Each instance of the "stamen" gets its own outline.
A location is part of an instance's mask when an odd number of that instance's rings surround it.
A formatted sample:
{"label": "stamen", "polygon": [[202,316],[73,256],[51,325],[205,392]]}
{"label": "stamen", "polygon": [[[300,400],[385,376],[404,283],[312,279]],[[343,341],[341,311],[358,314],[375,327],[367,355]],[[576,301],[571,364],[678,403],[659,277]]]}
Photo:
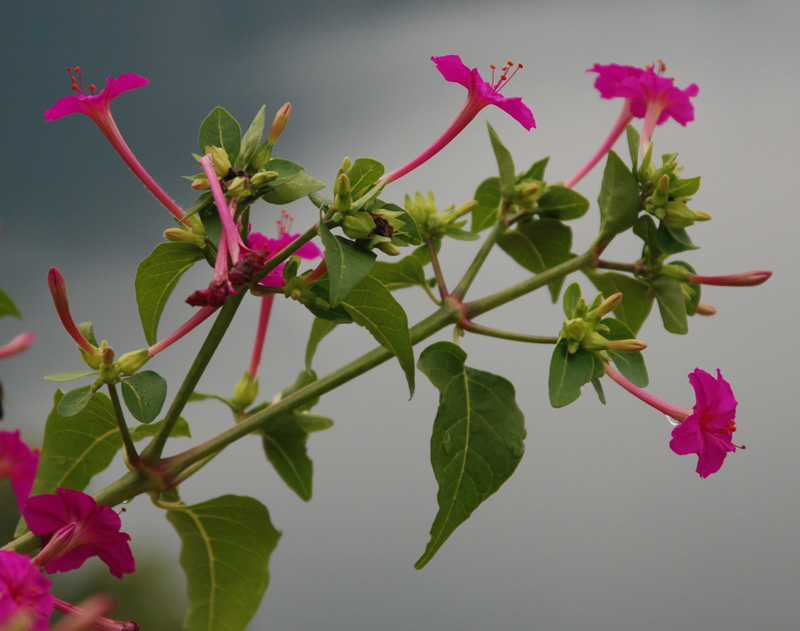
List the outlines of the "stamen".
{"label": "stamen", "polygon": [[281,218],[275,222],[278,223],[279,237],[285,234],[289,233],[290,228],[293,222],[293,217],[289,215],[285,209],[281,209]]}
{"label": "stamen", "polygon": [[[491,84],[495,92],[499,92],[523,66],[522,64],[516,64],[512,61],[509,60],[500,70],[501,74],[498,80],[495,82],[495,73],[496,65],[490,65],[492,72]],[[508,71],[513,67],[513,71],[509,76]]]}

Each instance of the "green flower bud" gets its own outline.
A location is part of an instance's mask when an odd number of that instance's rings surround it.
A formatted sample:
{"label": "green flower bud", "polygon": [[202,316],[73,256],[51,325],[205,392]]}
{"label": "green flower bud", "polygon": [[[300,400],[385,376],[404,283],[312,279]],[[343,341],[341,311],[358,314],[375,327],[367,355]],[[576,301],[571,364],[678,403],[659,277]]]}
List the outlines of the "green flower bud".
{"label": "green flower bud", "polygon": [[291,104],[287,102],[278,111],[275,116],[266,140],[269,145],[274,145],[277,140],[286,128],[291,112]]}
{"label": "green flower bud", "polygon": [[369,238],[375,229],[376,225],[374,220],[368,212],[358,212],[353,215],[346,215],[343,219],[341,225],[343,230],[347,236],[354,239],[361,238]]}
{"label": "green flower bud", "polygon": [[334,184],[334,201],[337,211],[343,212],[347,212],[350,210],[352,203],[352,197],[349,178],[344,172],[337,179]]}
{"label": "green flower bud", "polygon": [[696,212],[690,209],[684,201],[673,200],[667,203],[664,209],[664,215],[662,220],[669,228],[684,228],[693,225],[697,219]]}
{"label": "green flower bud", "polygon": [[193,180],[191,185],[192,189],[197,190],[209,190],[210,186],[208,180],[205,178],[199,178],[194,180]]}
{"label": "green flower bud", "polygon": [[386,254],[392,256],[396,256],[401,254],[401,250],[396,246],[390,242],[381,242],[377,244],[377,248]]}
{"label": "green flower bud", "polygon": [[226,191],[229,196],[240,198],[249,195],[251,191],[250,186],[249,178],[238,176],[227,182],[226,187]]}
{"label": "green flower bud", "polygon": [[647,348],[647,344],[644,342],[637,339],[627,339],[623,340],[607,340],[606,342],[608,350],[620,352],[640,352]]}
{"label": "green flower bud", "polygon": [[232,399],[232,403],[237,409],[242,410],[252,405],[257,396],[259,391],[258,380],[253,378],[250,374],[246,372],[236,385],[234,391],[234,395]]}
{"label": "green flower bud", "polygon": [[622,301],[624,295],[620,292],[613,294],[607,298],[595,309],[590,314],[592,318],[599,320],[612,311],[617,308]]}
{"label": "green flower bud", "polygon": [[147,348],[127,353],[120,357],[117,363],[117,366],[120,372],[129,376],[134,374],[149,360],[148,349]]}
{"label": "green flower bud", "polygon": [[222,178],[228,175],[232,167],[228,154],[224,149],[216,146],[206,146],[205,148],[206,154],[211,153],[213,160],[215,171],[218,177]]}
{"label": "green flower bud", "polygon": [[170,228],[165,230],[163,235],[166,240],[174,242],[182,242],[191,243],[201,247],[205,244],[205,240],[204,236],[198,235],[181,228]]}
{"label": "green flower bud", "polygon": [[252,186],[256,188],[260,188],[271,182],[275,180],[279,177],[278,173],[274,171],[262,171],[260,170],[252,176],[250,180]]}

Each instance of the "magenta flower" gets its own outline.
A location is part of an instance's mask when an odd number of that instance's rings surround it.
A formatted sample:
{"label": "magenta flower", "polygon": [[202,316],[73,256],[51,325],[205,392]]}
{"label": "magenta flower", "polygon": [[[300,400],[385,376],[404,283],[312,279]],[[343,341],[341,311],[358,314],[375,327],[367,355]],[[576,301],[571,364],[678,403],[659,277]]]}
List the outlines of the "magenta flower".
{"label": "magenta flower", "polygon": [[71,315],[65,281],[63,276],[57,268],[51,267],[48,273],[48,284],[54,303],[56,309],[62,324],[67,332],[84,352],[91,357],[96,357],[100,351],[87,340],[77,327]]}
{"label": "magenta flower", "polygon": [[95,631],[139,631],[140,627],[138,623],[131,621],[119,621],[108,618],[104,616],[113,609],[113,598],[105,594],[97,594],[80,603],[79,607],[57,598],[54,599],[54,609],[72,618],[65,628],[70,630],[77,629],[91,629]]}
{"label": "magenta flower", "polygon": [[[248,241],[250,248],[255,251],[266,252],[270,258],[299,237],[300,233],[292,235],[287,232],[288,228],[281,223],[288,220],[289,226],[292,220],[283,210],[282,218],[279,222],[280,236],[276,239],[270,238],[258,232],[250,233]],[[282,287],[284,283],[282,274],[284,264],[282,263],[264,277],[259,283],[265,286],[275,288]],[[321,251],[314,243],[308,242],[301,246],[294,254],[302,259],[311,260],[324,257]]]}
{"label": "magenta flower", "polygon": [[92,497],[82,492],[58,487],[57,493],[34,496],[27,501],[23,513],[26,523],[32,532],[43,539],[45,545],[33,561],[36,566],[43,566],[48,573],[67,571],[80,567],[88,557],[97,556],[107,565],[114,576],[121,578],[123,574],[135,572],[135,564],[128,542],[131,538],[128,534],[120,532],[121,522],[119,515],[108,506],[98,505]]}
{"label": "magenta flower", "polygon": [[4,345],[0,347],[0,359],[4,359],[20,353],[27,349],[34,341],[36,337],[35,333],[31,332],[26,332],[18,335]]}
{"label": "magenta flower", "polygon": [[522,101],[521,97],[505,97],[500,93],[517,71],[522,68],[522,64],[518,64],[509,77],[508,73],[515,64],[510,61],[501,70],[500,78],[495,81],[495,66],[491,66],[492,72],[491,83],[483,80],[478,70],[466,67],[458,55],[437,56],[431,57],[440,72],[447,81],[457,83],[467,88],[468,92],[467,100],[456,118],[447,130],[424,152],[406,164],[381,178],[382,182],[389,183],[404,175],[422,164],[439,152],[467,126],[483,108],[489,105],[495,105],[517,120],[527,131],[536,126],[532,112]]}
{"label": "magenta flower", "polygon": [[20,438],[20,430],[18,429],[13,432],[0,430],[0,479],[9,478],[20,513],[29,496],[32,488],[39,461],[39,454],[37,450],[31,450]]}
{"label": "magenta flower", "polygon": [[744,449],[744,446],[735,445],[732,441],[732,433],[736,431],[735,414],[737,403],[730,386],[721,376],[720,370],[716,380],[708,373],[698,368],[688,376],[695,391],[696,401],[693,410],[673,405],[659,399],[630,382],[607,363],[604,372],[613,380],[639,399],[680,423],[672,431],[671,449],[680,456],[695,453],[698,457],[697,473],[704,478],[720,469],[728,452],[735,452],[737,448]]}
{"label": "magenta flower", "polygon": [[50,592],[51,581],[41,574],[39,570],[31,565],[30,559],[26,556],[13,551],[0,551],[0,629],[23,629],[29,631],[48,631],[49,621],[54,605],[54,599]]}
{"label": "magenta flower", "polygon": [[84,86],[79,67],[75,67],[74,74],[72,68],[67,68],[72,81],[72,89],[76,94],[60,98],[54,106],[45,111],[45,120],[54,121],[71,114],[80,113],[89,116],[95,123],[121,157],[133,172],[159,201],[179,220],[184,219],[185,213],[161,188],[138,161],[124,140],[111,114],[110,102],[122,93],[147,85],[149,80],[137,74],[124,74],[115,79],[108,76],[106,88],[95,94],[96,87],[91,83],[88,94]]}
{"label": "magenta flower", "polygon": [[738,446],[732,442],[732,434],[736,431],[735,416],[737,403],[729,383],[723,379],[718,369],[716,378],[699,368],[689,375],[689,379],[695,391],[697,400],[691,415],[673,429],[670,447],[676,454],[683,455],[696,453],[698,457],[697,473],[704,479],[720,469],[728,452],[735,452]]}
{"label": "magenta flower", "polygon": [[632,116],[645,119],[642,135],[642,148],[646,150],[656,126],[662,124],[671,118],[684,125],[694,120],[694,107],[689,100],[699,94],[699,87],[693,83],[683,90],[674,86],[674,79],[661,76],[667,67],[659,60],[655,67],[649,66],[643,69],[627,66],[596,64],[586,71],[599,73],[594,85],[605,99],[621,97],[626,99],[626,106]]}

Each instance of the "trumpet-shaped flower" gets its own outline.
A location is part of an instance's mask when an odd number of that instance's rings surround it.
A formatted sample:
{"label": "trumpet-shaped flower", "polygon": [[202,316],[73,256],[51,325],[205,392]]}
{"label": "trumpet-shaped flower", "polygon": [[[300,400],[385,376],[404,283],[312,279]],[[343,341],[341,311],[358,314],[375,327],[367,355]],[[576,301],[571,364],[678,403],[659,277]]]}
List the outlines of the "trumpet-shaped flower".
{"label": "trumpet-shaped flower", "polygon": [[29,448],[20,438],[20,430],[18,429],[13,432],[2,430],[0,434],[0,479],[9,478],[13,492],[20,511],[22,511],[24,505],[30,494],[38,466],[39,456],[38,452]]}
{"label": "trumpet-shaped flower", "polygon": [[47,494],[31,497],[26,503],[23,513],[26,523],[32,532],[43,539],[45,545],[33,563],[51,573],[71,570],[80,567],[88,557],[97,556],[107,565],[114,576],[121,578],[123,574],[135,572],[135,564],[128,542],[131,538],[128,534],[120,532],[121,522],[119,515],[108,506],[98,505],[92,497],[82,492],[58,487],[56,494]]}
{"label": "trumpet-shaped flower", "polygon": [[727,454],[746,447],[735,445],[732,441],[732,434],[736,431],[735,416],[737,403],[729,383],[723,379],[718,369],[716,379],[708,373],[698,368],[688,376],[696,395],[696,402],[693,409],[676,406],[659,399],[630,382],[607,363],[604,372],[613,380],[639,399],[680,423],[673,429],[670,447],[678,455],[698,454],[697,472],[703,479],[720,469]]}
{"label": "trumpet-shaped flower", "polygon": [[4,345],[0,347],[0,359],[4,359],[20,353],[27,349],[34,341],[36,337],[35,333],[31,332],[26,332],[18,335]]}
{"label": "trumpet-shaped flower", "polygon": [[124,140],[111,114],[110,102],[122,93],[147,85],[149,80],[137,74],[122,74],[118,78],[108,77],[106,87],[95,94],[96,86],[92,83],[87,91],[84,85],[79,67],[74,67],[74,74],[72,68],[67,68],[71,78],[74,95],[63,97],[57,101],[55,105],[45,111],[45,120],[54,121],[71,114],[80,113],[89,116],[95,123],[121,157],[133,172],[148,189],[177,219],[182,220],[186,214],[159,186],[139,162]]}
{"label": "trumpet-shaped flower", "polygon": [[388,183],[394,181],[422,164],[439,152],[465,128],[483,108],[489,105],[495,105],[517,120],[528,131],[536,126],[532,112],[522,101],[521,97],[504,97],[501,92],[516,72],[523,67],[521,63],[508,75],[515,63],[510,61],[501,69],[499,78],[495,80],[495,66],[491,66],[492,72],[491,82],[484,81],[477,69],[465,66],[458,55],[445,55],[431,58],[444,78],[448,81],[460,84],[468,90],[467,100],[456,118],[447,130],[424,152],[409,162],[383,177],[381,181]]}
{"label": "trumpet-shaped flower", "polygon": [[24,629],[30,631],[48,631],[49,621],[54,605],[54,598],[50,592],[51,582],[36,567],[32,566],[29,557],[13,551],[0,550],[0,629]]}

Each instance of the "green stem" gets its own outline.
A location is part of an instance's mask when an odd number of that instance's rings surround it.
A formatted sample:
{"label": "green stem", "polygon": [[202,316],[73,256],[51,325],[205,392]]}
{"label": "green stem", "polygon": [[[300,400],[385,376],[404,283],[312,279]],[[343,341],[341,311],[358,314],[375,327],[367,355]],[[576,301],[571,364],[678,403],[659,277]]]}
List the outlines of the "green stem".
{"label": "green stem", "polygon": [[[164,459],[161,463],[162,478],[168,483],[188,468],[210,456],[217,453],[226,446],[254,431],[260,429],[271,421],[326,393],[364,373],[393,357],[390,351],[382,347],[378,347],[357,359],[262,410],[211,439],[175,456]],[[442,307],[409,330],[411,343],[415,344],[429,337],[449,324],[457,323],[461,316],[459,304],[447,299]]]}
{"label": "green stem", "polygon": [[558,341],[558,337],[552,336],[538,336],[512,332],[479,325],[472,322],[462,321],[459,326],[466,331],[477,334],[495,338],[528,343],[541,344],[556,344]]}
{"label": "green stem", "polygon": [[431,261],[437,285],[438,286],[441,299],[444,300],[449,294],[444,279],[437,253],[432,239],[427,239],[427,247]]}
{"label": "green stem", "polygon": [[569,274],[582,269],[591,268],[596,265],[596,255],[592,249],[585,253],[562,263],[521,282],[478,300],[464,304],[465,317],[470,320],[479,315],[498,307],[544,286],[555,280],[565,277]]}
{"label": "green stem", "polygon": [[154,462],[159,459],[168,438],[183,409],[194,391],[202,375],[220,343],[238,308],[246,292],[242,291],[230,298],[221,309],[198,354],[189,370],[164,419],[154,437],[141,454],[141,459],[146,462]]}
{"label": "green stem", "polygon": [[114,411],[115,418],[122,438],[125,451],[129,465],[134,468],[139,468],[141,461],[132,439],[125,421],[124,414],[120,402],[118,393],[115,384],[108,383],[107,387]]}
{"label": "green stem", "polygon": [[597,268],[619,271],[635,274],[641,273],[643,267],[638,263],[624,263],[602,260],[597,260]]}
{"label": "green stem", "polygon": [[498,219],[482,244],[475,258],[471,263],[461,280],[451,294],[456,300],[462,301],[465,295],[501,234],[508,228],[505,219]]}

